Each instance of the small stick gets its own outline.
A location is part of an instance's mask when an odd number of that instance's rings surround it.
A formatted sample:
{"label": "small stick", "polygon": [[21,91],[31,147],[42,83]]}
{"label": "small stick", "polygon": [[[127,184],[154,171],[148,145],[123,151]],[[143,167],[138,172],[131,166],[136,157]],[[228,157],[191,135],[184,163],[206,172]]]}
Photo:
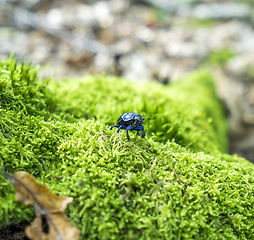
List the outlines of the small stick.
{"label": "small stick", "polygon": [[156,157],[150,169],[150,172],[153,171],[154,168],[157,160],[157,159]]}
{"label": "small stick", "polygon": [[189,185],[184,182],[178,175],[175,171],[170,165],[169,167],[173,172],[177,178],[178,178],[181,183],[185,185],[186,189]]}

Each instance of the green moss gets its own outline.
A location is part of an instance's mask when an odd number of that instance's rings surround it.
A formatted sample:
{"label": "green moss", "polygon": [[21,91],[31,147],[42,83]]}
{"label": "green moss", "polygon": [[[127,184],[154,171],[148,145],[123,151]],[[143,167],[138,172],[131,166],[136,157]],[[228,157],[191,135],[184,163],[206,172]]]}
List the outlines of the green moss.
{"label": "green moss", "polygon": [[170,12],[164,9],[156,7],[154,7],[150,8],[150,9],[152,20],[153,20],[157,23],[156,24],[162,25],[164,24],[168,24],[172,16]]}
{"label": "green moss", "polygon": [[[206,70],[200,70],[187,77],[178,83],[173,85],[165,86],[155,83],[147,84],[140,84],[122,80],[115,77],[93,76],[88,76],[82,79],[76,80],[71,79],[60,82],[51,82],[48,87],[50,91],[45,93],[46,97],[54,95],[54,107],[50,110],[59,115],[64,113],[70,114],[77,119],[95,119],[109,125],[115,124],[119,116],[125,112],[138,112],[144,117],[151,117],[151,121],[145,121],[145,127],[147,134],[151,136],[154,141],[164,142],[174,139],[174,141],[184,146],[190,147],[194,150],[201,150],[207,152],[215,151],[217,149],[225,152],[227,150],[226,129],[222,106],[217,100],[214,90],[214,84],[211,76]],[[203,134],[204,130],[207,133]]]}
{"label": "green moss", "polygon": [[[82,79],[73,79],[60,82],[50,81],[37,82],[34,68],[30,66],[14,66],[14,59],[6,63],[0,63],[2,88],[0,102],[0,167],[11,173],[18,170],[26,170],[35,176],[39,182],[47,184],[56,194],[73,197],[74,201],[68,207],[66,212],[70,218],[82,231],[82,239],[252,239],[254,235],[254,199],[253,192],[254,182],[253,165],[244,159],[224,153],[227,149],[226,126],[221,105],[216,99],[212,78],[206,71],[202,70],[196,72],[174,85],[164,86],[155,83],[143,85],[112,77],[98,76],[89,76]],[[14,201],[14,187],[0,173],[0,227],[6,224],[12,219],[19,221],[32,218],[34,214],[33,208]],[[131,111],[140,112],[145,118],[149,116],[153,119],[146,122],[145,127],[149,143],[131,134],[131,141],[126,141],[125,130],[118,134],[109,130],[109,124],[114,124],[121,113]],[[186,190],[169,168],[172,167],[189,186]],[[20,78],[23,68],[27,68],[27,76],[34,76],[28,82],[26,77]],[[25,87],[34,93],[27,96],[24,92]]]}
{"label": "green moss", "polygon": [[183,23],[182,24],[183,27],[188,29],[192,28],[190,29],[205,28],[210,28],[214,27],[218,24],[218,20],[209,18],[201,19],[193,18],[189,18],[188,21],[187,21]]}
{"label": "green moss", "polygon": [[235,55],[235,53],[231,50],[227,48],[221,48],[223,49],[218,49],[220,50],[210,52],[208,59],[208,63],[214,65],[223,65],[228,62],[228,60],[232,59]]}

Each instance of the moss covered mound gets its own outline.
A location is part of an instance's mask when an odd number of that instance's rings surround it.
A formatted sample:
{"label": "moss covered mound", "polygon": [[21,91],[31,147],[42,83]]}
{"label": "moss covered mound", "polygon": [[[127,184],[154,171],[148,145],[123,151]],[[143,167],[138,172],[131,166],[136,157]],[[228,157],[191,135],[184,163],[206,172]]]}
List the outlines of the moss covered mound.
{"label": "moss covered mound", "polygon": [[[165,142],[172,139],[181,145],[196,150],[208,152],[213,152],[217,150],[225,152],[227,149],[226,130],[225,121],[221,104],[218,101],[215,94],[213,81],[211,75],[206,71],[201,70],[194,73],[176,84],[168,86],[163,86],[157,83],[149,84],[141,84],[123,80],[115,77],[93,76],[88,76],[83,79],[75,80],[71,79],[60,82],[51,81],[48,85],[44,93],[48,100],[51,111],[59,115],[64,114],[70,114],[77,119],[83,118],[94,119],[106,124],[115,124],[119,116],[125,112],[138,112],[144,117],[151,117],[151,120],[145,122],[145,128],[147,133],[155,141],[166,143]],[[68,120],[73,121],[70,116]]]}
{"label": "moss covered mound", "polygon": [[[241,158],[224,154],[227,148],[226,127],[221,104],[217,101],[211,76],[206,71],[198,71],[177,84],[166,86],[155,84],[138,84],[111,77],[99,76],[73,80],[66,80],[58,83],[52,80],[38,82],[35,68],[31,66],[17,66],[13,59],[0,63],[0,167],[11,173],[18,170],[26,170],[35,176],[39,182],[47,184],[51,190],[60,195],[73,197],[74,201],[68,206],[67,213],[71,219],[82,231],[82,239],[254,239],[254,198],[253,194],[254,180],[253,164]],[[7,224],[12,219],[19,221],[32,218],[34,214],[33,208],[14,201],[14,188],[0,173],[0,226]],[[118,116],[127,111],[140,113],[144,117],[152,117],[144,125],[149,143],[131,133],[131,141],[127,142],[125,130],[119,134],[109,130],[109,124],[115,124]],[[186,190],[175,176],[170,167],[174,169],[189,186]]]}

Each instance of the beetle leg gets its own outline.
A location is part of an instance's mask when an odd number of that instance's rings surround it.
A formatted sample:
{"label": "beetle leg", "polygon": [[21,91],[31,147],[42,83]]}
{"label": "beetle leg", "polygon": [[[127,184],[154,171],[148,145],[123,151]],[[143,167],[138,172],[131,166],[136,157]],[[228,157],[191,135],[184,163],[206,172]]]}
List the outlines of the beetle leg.
{"label": "beetle leg", "polygon": [[137,137],[139,134],[139,130],[137,130]]}
{"label": "beetle leg", "polygon": [[127,138],[129,141],[130,139],[129,132],[128,134],[129,129],[126,130]]}
{"label": "beetle leg", "polygon": [[122,125],[118,126],[117,134],[118,132],[119,134],[120,129],[125,129],[127,128],[123,125]]}
{"label": "beetle leg", "polygon": [[119,132],[122,127],[120,126],[118,126],[117,134],[118,132],[119,134]]}
{"label": "beetle leg", "polygon": [[128,131],[134,129],[130,126],[129,125],[126,129],[127,139],[130,140],[130,137]]}
{"label": "beetle leg", "polygon": [[143,128],[141,138],[145,138],[145,132]]}
{"label": "beetle leg", "polygon": [[117,125],[113,125],[110,127],[110,131],[111,130],[115,127],[119,128],[119,126]]}
{"label": "beetle leg", "polygon": [[141,138],[145,138],[145,134],[144,127],[142,126],[138,126],[137,131],[142,131]]}

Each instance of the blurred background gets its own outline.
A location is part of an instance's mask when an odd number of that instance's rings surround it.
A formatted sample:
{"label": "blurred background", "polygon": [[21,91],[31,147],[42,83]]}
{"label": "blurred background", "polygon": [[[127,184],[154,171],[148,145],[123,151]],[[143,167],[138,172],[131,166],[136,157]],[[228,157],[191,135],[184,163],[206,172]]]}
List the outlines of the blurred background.
{"label": "blurred background", "polygon": [[37,64],[41,66],[40,74],[42,78],[52,77],[59,80],[68,77],[78,77],[87,74],[102,74],[121,76],[132,81],[157,81],[163,84],[169,84],[176,81],[189,72],[201,67],[208,67],[213,74],[216,80],[218,95],[224,104],[228,115],[230,138],[230,153],[236,153],[254,163],[254,0],[152,0],[111,0],[107,1],[77,0],[0,0],[0,57],[3,61],[12,53],[21,62]]}

